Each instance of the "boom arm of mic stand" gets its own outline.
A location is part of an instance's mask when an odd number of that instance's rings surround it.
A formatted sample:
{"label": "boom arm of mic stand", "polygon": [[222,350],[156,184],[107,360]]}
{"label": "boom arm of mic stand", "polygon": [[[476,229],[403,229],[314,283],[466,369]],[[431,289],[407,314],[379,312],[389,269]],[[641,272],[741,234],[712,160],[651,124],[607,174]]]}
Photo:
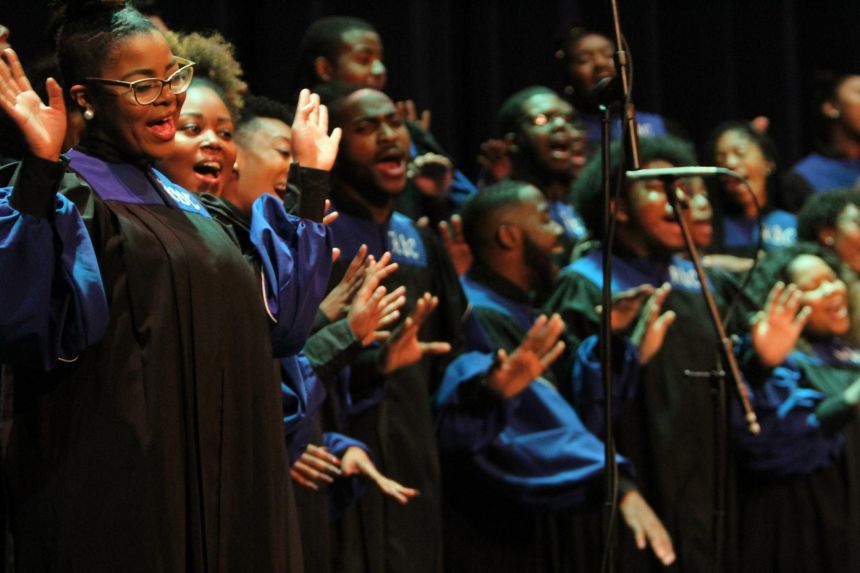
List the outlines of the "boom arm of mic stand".
{"label": "boom arm of mic stand", "polygon": [[749,431],[754,435],[758,435],[760,431],[760,426],[751,404],[748,389],[743,383],[742,375],[733,348],[733,344],[723,325],[714,299],[707,286],[707,280],[701,262],[700,256],[693,241],[688,227],[682,213],[680,203],[675,190],[676,176],[666,176],[661,178],[676,219],[681,227],[686,249],[693,264],[700,283],[701,290],[706,302],[711,320],[719,338],[723,357],[736,387],[744,412]]}

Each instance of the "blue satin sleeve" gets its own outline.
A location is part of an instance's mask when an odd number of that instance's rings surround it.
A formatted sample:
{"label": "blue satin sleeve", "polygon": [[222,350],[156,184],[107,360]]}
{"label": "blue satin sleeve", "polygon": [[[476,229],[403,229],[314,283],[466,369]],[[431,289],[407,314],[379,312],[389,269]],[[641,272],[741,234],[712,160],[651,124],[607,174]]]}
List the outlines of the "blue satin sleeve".
{"label": "blue satin sleeve", "polygon": [[465,202],[468,198],[477,193],[478,190],[475,184],[470,181],[459,169],[454,169],[450,191],[450,197],[454,204],[458,206]]}
{"label": "blue satin sleeve", "polygon": [[[493,358],[487,354],[470,353],[455,361],[449,368],[436,402],[438,415],[446,416],[445,408],[454,408],[456,417],[436,422],[442,454],[455,454],[460,461],[469,465],[468,471],[478,474],[481,482],[524,507],[535,509],[556,509],[560,507],[585,507],[589,502],[591,489],[601,484],[604,468],[604,444],[586,428],[575,411],[550,383],[542,379],[535,380],[517,398],[496,405],[483,420],[478,416],[464,416],[476,410],[456,411],[458,406],[474,404],[473,390],[464,389],[462,382],[472,380],[489,369]],[[619,466],[625,474],[632,475],[632,469],[628,461],[618,456]],[[456,394],[465,392],[466,401]]]}
{"label": "blue satin sleeve", "polygon": [[307,358],[301,354],[280,359],[280,364],[282,377],[281,390],[284,430],[290,465],[300,457],[310,442],[316,416],[327,395]]}
{"label": "blue satin sleeve", "polygon": [[[586,429],[576,413],[557,391],[547,382],[535,381],[521,395],[521,401],[511,415],[510,422],[496,439],[474,457],[474,462],[490,486],[518,501],[521,506],[534,509],[581,508],[589,506],[595,488],[602,483],[605,455],[603,442]],[[628,461],[618,455],[619,469],[627,475],[632,475],[633,471]]]}
{"label": "blue satin sleeve", "polygon": [[[586,428],[595,435],[603,435],[605,424],[604,408],[605,394],[599,351],[599,339],[595,334],[586,338],[577,348],[572,370],[572,395],[575,408]],[[639,351],[629,338],[623,337],[624,345],[622,349],[615,343],[613,354],[623,352],[619,360],[613,360],[615,366],[613,373],[613,413],[616,419],[623,411],[625,406],[631,402],[637,391],[639,379]],[[615,338],[620,342],[620,337]]]}
{"label": "blue satin sleeve", "polygon": [[358,447],[364,451],[372,458],[371,452],[368,446],[363,442],[340,433],[334,432],[327,432],[323,434],[323,445],[334,455],[341,458],[349,447]]}
{"label": "blue satin sleeve", "polygon": [[308,337],[319,305],[325,295],[332,264],[331,258],[332,242],[331,232],[326,225],[287,214],[281,201],[265,193],[253,203],[250,237],[259,254],[263,277],[263,287],[267,309],[275,324],[272,333],[273,351],[276,356],[288,356],[298,352]]}
{"label": "blue satin sleeve", "polygon": [[108,323],[108,306],[94,247],[83,220],[74,204],[61,194],[55,194],[52,213],[47,217],[19,212],[13,204],[11,187],[0,189],[0,306],[0,362],[49,370],[61,362],[73,361],[84,349],[102,340]]}
{"label": "blue satin sleeve", "polygon": [[[329,488],[330,504],[329,502],[330,519],[336,519],[366,491],[366,481],[359,475],[352,476],[337,478]],[[373,458],[371,451],[365,443],[345,435],[334,432],[323,433],[323,445],[335,456],[342,458],[348,448],[357,447],[366,452],[369,457]]]}
{"label": "blue satin sleeve", "polygon": [[508,401],[496,396],[483,382],[494,361],[493,355],[481,352],[469,352],[459,356],[447,367],[441,384],[435,398],[435,416],[437,439],[440,450],[450,452],[474,452],[484,447],[495,439],[507,424],[510,412],[520,400],[519,395]]}
{"label": "blue satin sleeve", "polygon": [[774,369],[765,383],[754,388],[748,385],[751,395],[751,402],[761,427],[760,435],[754,436],[748,431],[743,412],[737,400],[732,401],[732,424],[737,456],[741,469],[762,479],[776,479],[804,476],[830,466],[841,457],[844,447],[844,436],[840,433],[829,433],[823,430],[815,410],[826,396],[817,390],[801,386],[802,372],[790,356],[782,365]]}

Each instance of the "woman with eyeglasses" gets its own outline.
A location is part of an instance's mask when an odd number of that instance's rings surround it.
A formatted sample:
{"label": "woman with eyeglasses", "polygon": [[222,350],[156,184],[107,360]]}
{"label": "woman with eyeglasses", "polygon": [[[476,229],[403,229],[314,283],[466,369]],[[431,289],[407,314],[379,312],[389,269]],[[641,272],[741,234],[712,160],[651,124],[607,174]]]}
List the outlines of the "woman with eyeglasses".
{"label": "woman with eyeglasses", "polygon": [[[0,189],[0,332],[0,361],[7,365],[3,382],[4,486],[16,571],[300,571],[301,563],[282,426],[278,377],[273,356],[298,351],[305,339],[328,279],[330,244],[320,213],[314,220],[289,218],[278,200],[265,197],[255,206],[251,232],[254,249],[243,254],[232,236],[196,198],[150,166],[172,152],[177,121],[194,68],[176,57],[150,21],[120,0],[69,2],[57,45],[62,72],[72,98],[88,122],[82,142],[63,159],[60,155],[66,124],[62,87],[48,79],[48,106],[38,100],[11,49],[3,52],[0,64],[0,108],[16,122],[30,149],[8,186]],[[337,146],[321,121],[315,124],[321,153],[333,153]]]}

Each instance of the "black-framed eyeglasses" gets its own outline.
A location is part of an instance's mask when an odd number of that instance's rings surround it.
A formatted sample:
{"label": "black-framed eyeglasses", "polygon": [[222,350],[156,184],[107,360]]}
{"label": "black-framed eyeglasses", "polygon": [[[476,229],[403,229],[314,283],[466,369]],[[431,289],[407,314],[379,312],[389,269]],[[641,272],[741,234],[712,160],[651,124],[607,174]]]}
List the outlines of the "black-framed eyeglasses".
{"label": "black-framed eyeglasses", "polygon": [[109,85],[114,85],[126,87],[132,91],[136,103],[140,105],[149,105],[157,101],[166,85],[170,87],[171,92],[176,95],[184,93],[190,86],[193,76],[193,67],[195,63],[184,58],[173,57],[180,67],[166,79],[154,78],[145,78],[130,82],[110,79],[89,77],[84,80],[88,82],[97,82]]}

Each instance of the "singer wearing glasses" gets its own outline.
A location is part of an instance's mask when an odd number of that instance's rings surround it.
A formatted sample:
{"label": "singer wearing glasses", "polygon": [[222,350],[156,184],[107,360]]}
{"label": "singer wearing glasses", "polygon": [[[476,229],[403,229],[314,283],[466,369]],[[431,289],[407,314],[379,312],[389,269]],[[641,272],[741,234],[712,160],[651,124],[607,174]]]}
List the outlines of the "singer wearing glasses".
{"label": "singer wearing glasses", "polygon": [[0,284],[0,361],[6,365],[3,383],[3,426],[10,429],[4,459],[6,505],[16,571],[302,571],[283,430],[278,378],[273,357],[302,346],[326,284],[331,261],[329,233],[319,220],[290,218],[276,198],[266,195],[253,209],[251,250],[243,254],[230,231],[213,218],[196,197],[151,167],[173,151],[177,120],[193,75],[193,62],[174,57],[162,35],[144,16],[120,0],[70,2],[63,17],[58,56],[71,98],[88,123],[81,143],[61,159],[66,120],[61,86],[49,79],[47,106],[34,93],[13,50],[4,50],[0,64],[0,108],[14,120],[30,148],[8,187],[0,187],[0,268],[10,270]]}

